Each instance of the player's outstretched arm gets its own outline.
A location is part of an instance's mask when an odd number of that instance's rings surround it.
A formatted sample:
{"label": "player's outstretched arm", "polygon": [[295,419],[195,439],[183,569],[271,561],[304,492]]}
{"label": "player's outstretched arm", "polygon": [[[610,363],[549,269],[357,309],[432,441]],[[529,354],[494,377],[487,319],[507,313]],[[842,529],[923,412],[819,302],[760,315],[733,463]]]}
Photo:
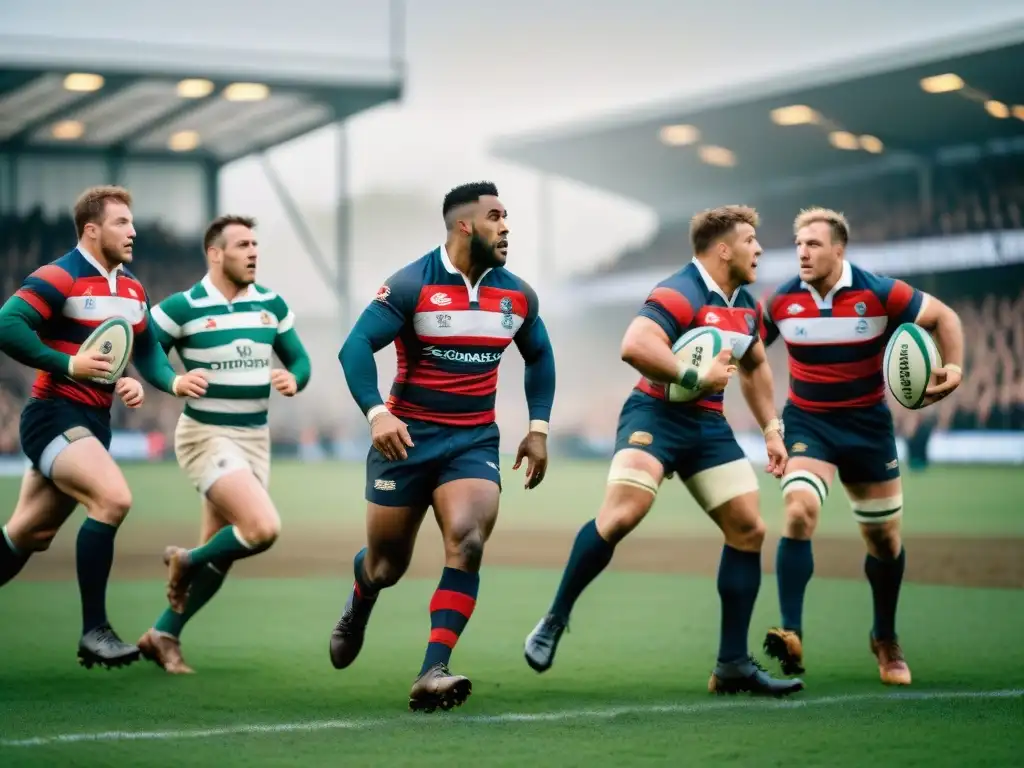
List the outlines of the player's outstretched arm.
{"label": "player's outstretched arm", "polygon": [[782,427],[777,415],[774,398],[774,384],[773,375],[768,362],[764,345],[757,339],[739,362],[739,368],[741,391],[765,438],[769,462],[766,470],[780,478],[784,472],[788,457],[782,438]]}
{"label": "player's outstretched arm", "polygon": [[519,469],[524,458],[528,461],[524,486],[529,490],[540,484],[546,474],[548,459],[546,441],[556,385],[556,373],[554,353],[546,327],[541,318],[537,316],[516,334],[515,341],[525,363],[525,374],[524,383],[530,423],[528,433],[519,446],[514,469]]}
{"label": "player's outstretched arm", "polygon": [[158,389],[174,396],[196,398],[205,395],[207,387],[205,376],[200,371],[192,371],[180,376],[176,374],[161,343],[153,329],[155,324],[153,317],[149,314],[144,328],[136,334],[133,352],[133,362],[140,375],[148,382]]}
{"label": "player's outstretched arm", "polygon": [[916,318],[916,324],[933,334],[942,357],[943,366],[933,372],[936,382],[926,389],[926,402],[933,403],[947,396],[960,385],[962,378],[962,369],[964,353],[964,338],[961,320],[954,310],[943,302],[931,295],[923,297],[923,302]]}

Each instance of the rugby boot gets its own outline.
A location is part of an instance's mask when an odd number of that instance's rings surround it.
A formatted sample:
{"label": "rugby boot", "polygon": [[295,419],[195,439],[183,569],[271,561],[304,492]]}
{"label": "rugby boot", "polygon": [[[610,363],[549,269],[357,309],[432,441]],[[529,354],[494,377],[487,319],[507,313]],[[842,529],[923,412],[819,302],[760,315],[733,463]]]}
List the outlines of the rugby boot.
{"label": "rugby boot", "polygon": [[719,662],[709,680],[708,691],[719,695],[746,692],[753,695],[782,697],[800,691],[805,686],[799,678],[778,679],[772,678],[753,656],[726,663]]}
{"label": "rugby boot", "polygon": [[803,663],[802,637],[797,631],[789,630],[779,627],[768,629],[763,646],[768,656],[779,661],[783,674],[788,675],[804,674],[805,670]]}
{"label": "rugby boot", "polygon": [[870,642],[871,651],[876,657],[878,662],[881,681],[887,685],[911,685],[911,672],[898,642],[895,638],[888,640],[877,640],[872,636]]}
{"label": "rugby boot", "polygon": [[556,650],[561,637],[567,626],[566,622],[550,613],[540,621],[525,640],[524,653],[527,664],[538,673],[542,673],[552,666]]}
{"label": "rugby boot", "polygon": [[109,669],[127,666],[140,659],[140,649],[136,646],[123,642],[109,624],[104,624],[85,633],[80,640],[78,648],[78,657],[80,665],[90,670],[96,664]]}
{"label": "rugby boot", "polygon": [[142,657],[154,663],[170,674],[193,674],[194,670],[185,663],[182,656],[179,639],[157,631],[151,628],[140,639],[138,644]]}
{"label": "rugby boot", "polygon": [[413,684],[409,699],[409,708],[413,711],[430,713],[439,707],[443,710],[449,710],[462,705],[471,694],[472,686],[471,681],[464,676],[453,675],[445,664],[437,663],[426,670]]}
{"label": "rugby boot", "polygon": [[357,599],[354,588],[347,601],[342,615],[332,631],[330,639],[330,659],[335,669],[343,669],[352,664],[360,652],[363,645],[366,627],[376,599]]}
{"label": "rugby boot", "polygon": [[167,546],[164,552],[163,560],[168,569],[167,596],[171,609],[177,613],[183,613],[185,609],[190,578],[190,567],[188,561],[188,549],[172,546]]}

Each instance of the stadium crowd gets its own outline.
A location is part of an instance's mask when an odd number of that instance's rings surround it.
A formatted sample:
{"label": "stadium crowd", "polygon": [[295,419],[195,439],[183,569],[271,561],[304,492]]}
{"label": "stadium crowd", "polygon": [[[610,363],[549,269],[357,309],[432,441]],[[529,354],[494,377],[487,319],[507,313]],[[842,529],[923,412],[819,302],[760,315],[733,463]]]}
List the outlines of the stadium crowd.
{"label": "stadium crowd", "polygon": [[[959,165],[938,165],[930,172],[930,197],[922,197],[922,179],[915,173],[907,172],[824,188],[817,194],[777,195],[768,200],[736,201],[754,205],[760,213],[759,240],[765,249],[789,248],[793,245],[792,221],[797,211],[812,204],[843,211],[852,225],[854,241],[859,244],[872,244],[912,239],[1024,228],[1024,158],[1018,154]],[[689,215],[680,220],[663,225],[646,244],[624,252],[603,270],[616,272],[676,263],[680,251],[689,252]]]}

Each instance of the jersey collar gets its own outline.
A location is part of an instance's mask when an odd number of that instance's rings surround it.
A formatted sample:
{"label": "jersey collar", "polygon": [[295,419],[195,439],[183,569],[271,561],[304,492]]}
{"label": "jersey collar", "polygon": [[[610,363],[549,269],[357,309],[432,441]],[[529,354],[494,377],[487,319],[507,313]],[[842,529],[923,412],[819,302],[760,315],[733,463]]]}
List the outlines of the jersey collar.
{"label": "jersey collar", "polygon": [[719,295],[725,302],[727,306],[732,307],[736,299],[740,294],[740,290],[738,287],[731,298],[727,297],[724,292],[717,284],[701,262],[695,256],[691,261],[696,267],[707,290],[712,293]]}
{"label": "jersey collar", "polygon": [[816,290],[807,283],[801,280],[800,286],[808,291],[819,307],[830,307],[835,295],[840,289],[852,287],[853,282],[852,267],[848,261],[844,258],[841,275],[834,286],[828,291],[824,297],[818,294]]}
{"label": "jersey collar", "polygon": [[117,264],[113,269],[109,271],[103,267],[100,263],[86,248],[82,243],[78,243],[76,247],[78,251],[86,262],[96,270],[101,276],[107,280],[112,294],[116,294],[116,281],[117,275],[123,271],[123,264]]}
{"label": "jersey collar", "polygon": [[490,272],[492,268],[488,268],[483,272],[475,285],[471,285],[467,276],[457,269],[451,260],[445,244],[442,244],[439,249],[441,263],[445,270],[451,274],[458,275],[463,279],[469,293],[469,298],[470,302],[474,302],[478,300],[478,296],[479,288],[482,283],[485,276]]}
{"label": "jersey collar", "polygon": [[201,279],[201,284],[209,297],[216,302],[230,305],[235,302],[250,300],[254,298],[256,294],[256,290],[254,285],[250,284],[245,291],[241,293],[235,298],[233,302],[228,300],[216,287],[210,278],[208,273]]}

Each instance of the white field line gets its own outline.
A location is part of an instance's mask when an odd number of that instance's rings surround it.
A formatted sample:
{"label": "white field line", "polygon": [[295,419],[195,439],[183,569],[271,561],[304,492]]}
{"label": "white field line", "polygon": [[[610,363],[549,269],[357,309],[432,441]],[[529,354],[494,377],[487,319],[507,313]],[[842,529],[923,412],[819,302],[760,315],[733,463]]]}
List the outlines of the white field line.
{"label": "white field line", "polygon": [[[634,715],[694,715],[723,710],[758,709],[797,709],[871,702],[904,702],[967,699],[996,699],[1024,697],[1024,688],[986,691],[919,691],[867,693],[808,698],[790,698],[781,700],[726,698],[688,704],[630,705],[602,708],[565,710],[542,712],[513,712],[491,715],[446,715],[450,724],[462,723],[482,725],[557,722],[572,720],[605,720]],[[21,739],[0,739],[0,747],[33,747],[86,742],[139,741],[167,741],[210,738],[241,735],[255,735],[338,730],[360,730],[400,725],[407,728],[414,716],[410,715],[378,719],[353,719],[261,724],[238,724],[212,728],[153,731],[111,731],[87,733],[67,733]]]}

